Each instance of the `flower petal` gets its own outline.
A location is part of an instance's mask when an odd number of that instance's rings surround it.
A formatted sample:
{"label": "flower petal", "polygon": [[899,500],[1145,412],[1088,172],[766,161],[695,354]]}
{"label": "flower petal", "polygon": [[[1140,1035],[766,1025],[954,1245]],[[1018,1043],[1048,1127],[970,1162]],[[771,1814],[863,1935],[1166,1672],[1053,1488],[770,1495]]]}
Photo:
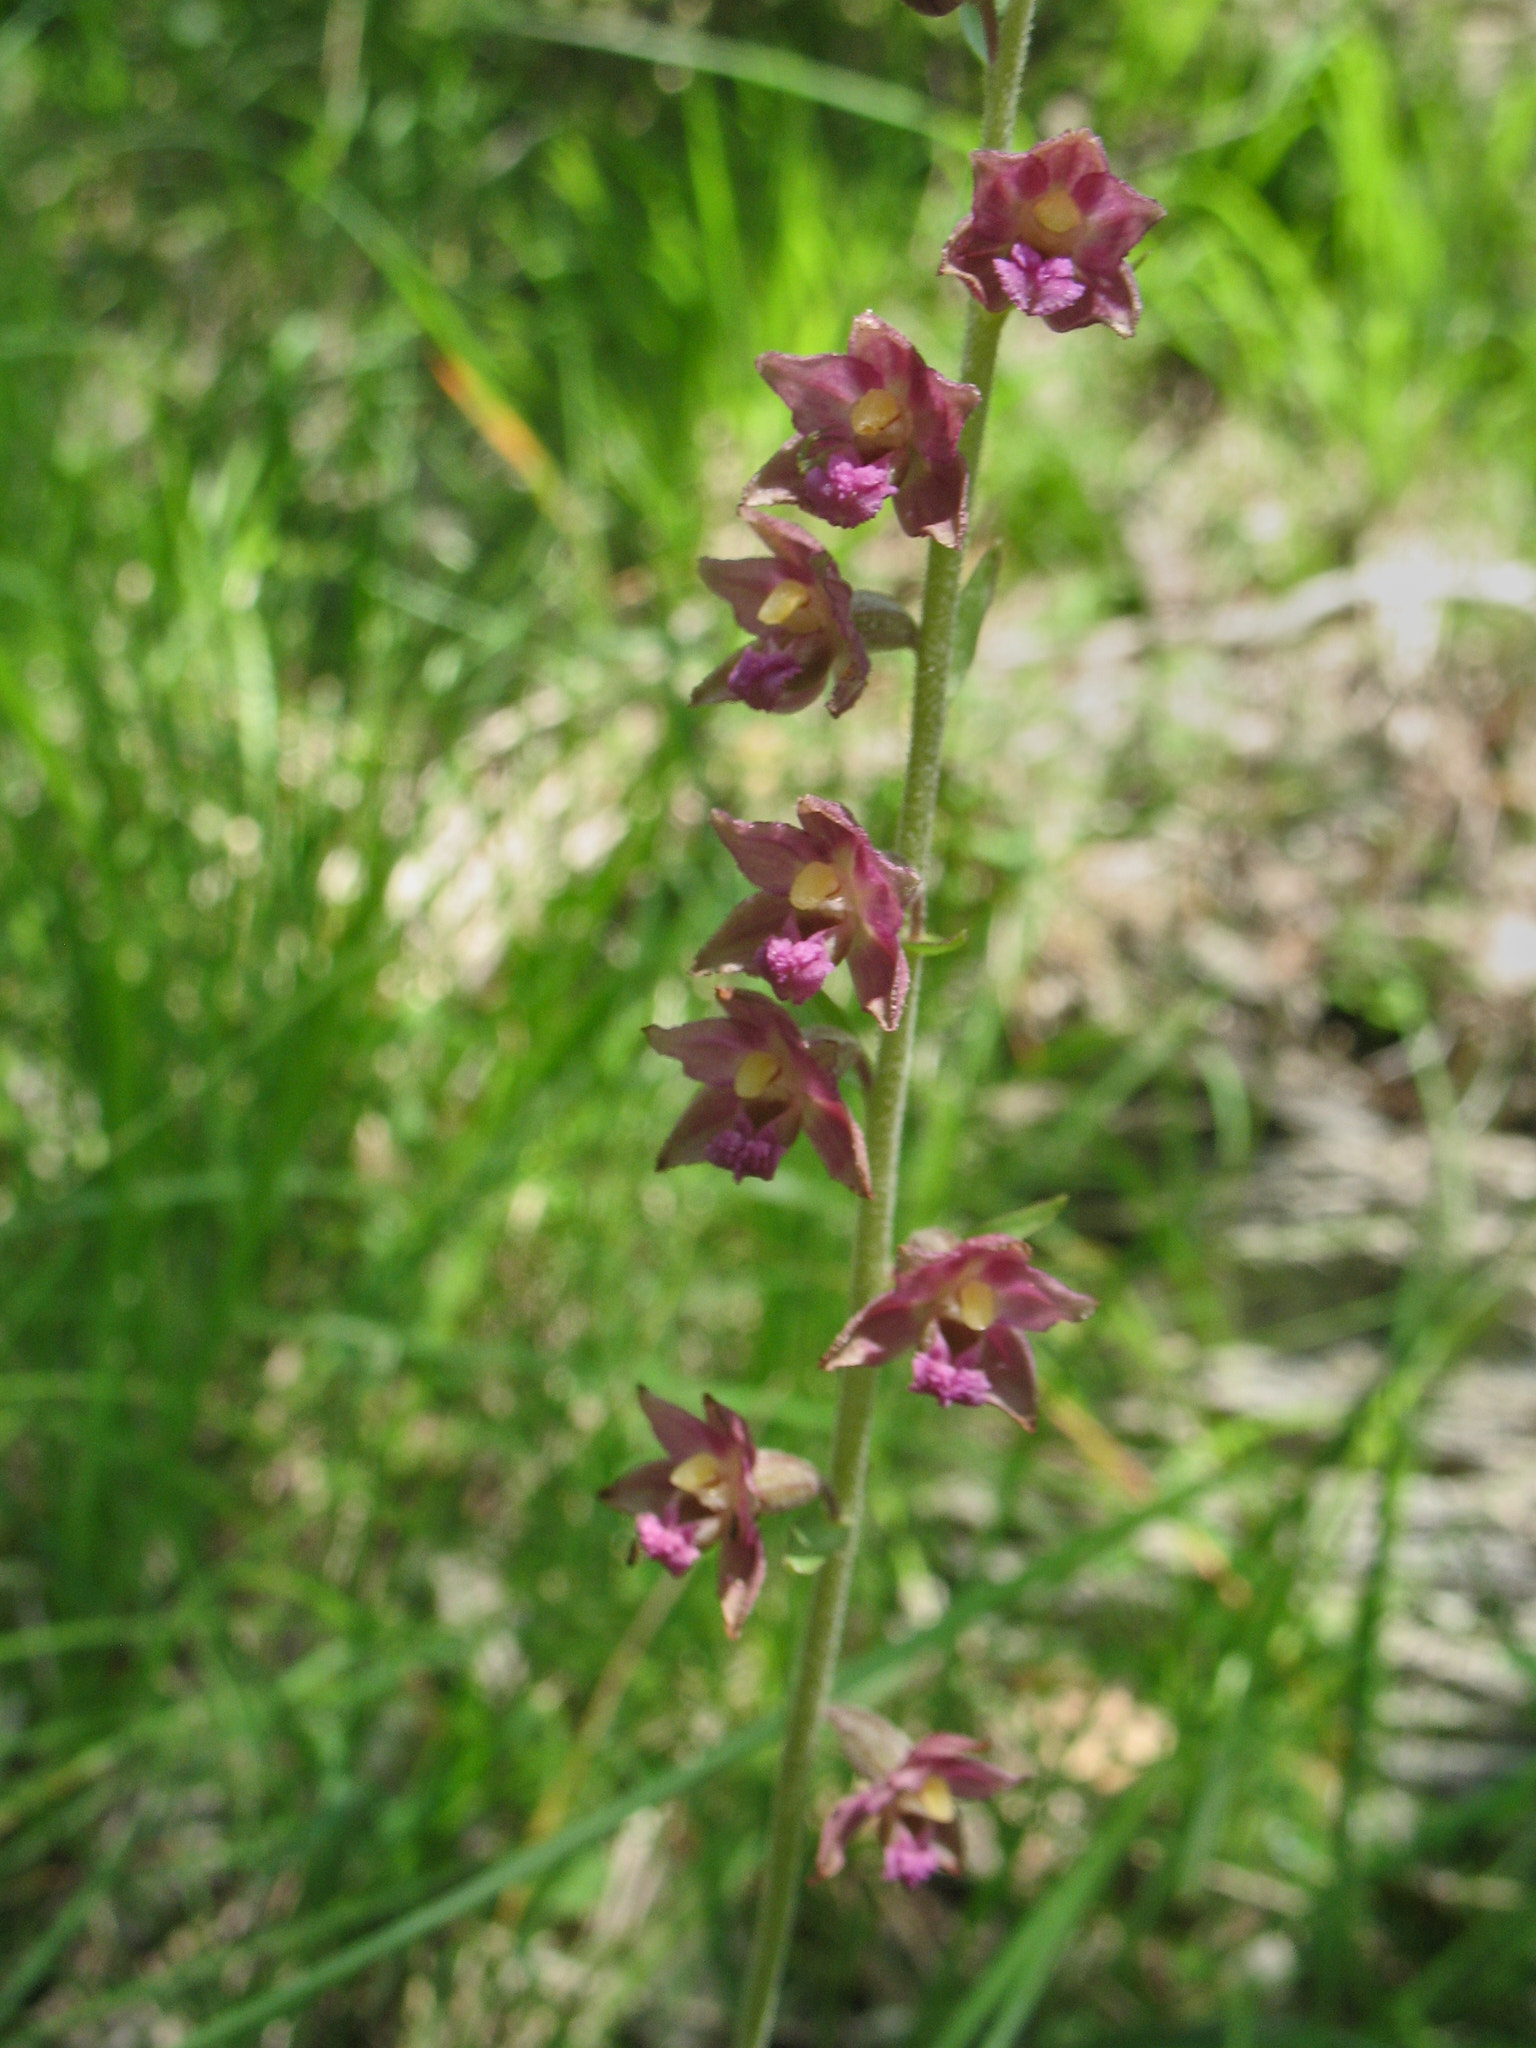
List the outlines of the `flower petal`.
{"label": "flower petal", "polygon": [[856,932],[846,958],[860,1005],[887,1031],[894,1030],[900,1019],[910,983],[910,967],[900,943],[885,942],[865,927]]}
{"label": "flower petal", "polygon": [[813,857],[832,863],[843,853],[868,838],[855,817],[845,806],[835,800],[808,793],[797,801],[796,810],[805,838],[813,849]]}
{"label": "flower petal", "polygon": [[752,990],[723,988],[716,991],[716,999],[728,1012],[731,1021],[742,1028],[749,1044],[773,1052],[792,1064],[803,1049],[803,1040],[793,1018],[769,997]]}
{"label": "flower petal", "polygon": [[796,579],[812,583],[821,583],[827,572],[836,573],[832,558],[816,537],[794,523],[759,511],[747,510],[741,515],[778,560],[785,572]]}
{"label": "flower petal", "polygon": [[745,1418],[706,1393],[703,1398],[705,1417],[716,1447],[722,1454],[729,1448],[739,1454],[743,1471],[750,1470],[757,1454],[750,1430]]}
{"label": "flower petal", "polygon": [[868,375],[867,390],[884,388],[905,401],[914,395],[925,367],[923,359],[914,344],[896,328],[868,309],[856,317],[850,330],[849,355],[863,367]]}
{"label": "flower petal", "polygon": [[733,654],[710,671],[690,694],[689,703],[694,707],[732,701],[730,682],[738,656]]}
{"label": "flower petal", "polygon": [[957,548],[963,544],[967,516],[968,472],[963,459],[958,456],[934,459],[914,458],[896,495],[894,509],[903,531],[914,538],[928,537],[947,547]]}
{"label": "flower petal", "polygon": [[915,397],[912,445],[914,454],[932,463],[959,461],[959,441],[965,423],[980,402],[980,392],[976,386],[947,379],[925,366],[920,391]]}
{"label": "flower petal", "polygon": [[693,972],[755,972],[753,962],[766,942],[782,933],[786,918],[784,897],[757,892],[735,907],[715,933],[699,950],[693,963]]}
{"label": "flower petal", "polygon": [[782,445],[756,473],[749,482],[740,500],[742,509],[780,503],[796,503],[800,500],[803,472],[800,457],[805,441],[798,433]]}
{"label": "flower petal", "polygon": [[755,368],[788,407],[800,435],[847,431],[848,410],[866,393],[879,387],[880,377],[851,353],[799,356],[770,351],[757,357]]}
{"label": "flower petal", "polygon": [[698,1093],[674,1126],[658,1155],[657,1171],[666,1171],[680,1166],[704,1162],[709,1156],[711,1147],[721,1135],[734,1127],[741,1115],[741,1107],[732,1090],[705,1088]]}
{"label": "flower petal", "polygon": [[1083,298],[1063,311],[1046,315],[1046,324],[1055,331],[1064,332],[1093,323],[1104,324],[1126,339],[1135,333],[1141,311],[1141,299],[1134,274],[1128,263],[1121,263],[1115,270],[1093,275]]}
{"label": "flower petal", "polygon": [[599,1491],[597,1499],[629,1516],[644,1512],[658,1513],[675,1497],[676,1489],[671,1485],[670,1474],[677,1460],[670,1458],[652,1461],[635,1468]]}
{"label": "flower petal", "polygon": [[717,1453],[722,1448],[717,1435],[707,1424],[684,1409],[657,1396],[641,1385],[637,1390],[640,1404],[654,1433],[674,1465],[700,1453]]}
{"label": "flower petal", "polygon": [[807,1093],[802,1110],[806,1134],[831,1176],[865,1199],[871,1199],[873,1192],[866,1147],[862,1132],[836,1093],[829,1088],[827,1095]]}
{"label": "flower petal", "polygon": [[753,1518],[737,1515],[725,1530],[720,1547],[719,1596],[727,1635],[734,1640],[738,1636],[759,1595],[766,1573],[766,1559],[761,1535]]}
{"label": "flower petal", "polygon": [[939,1770],[958,1758],[968,1758],[986,1750],[989,1746],[984,1739],[941,1730],[922,1738],[912,1745],[907,1761],[913,1770],[925,1776]]}
{"label": "flower petal", "polygon": [[[850,604],[834,599],[833,610],[843,634],[841,654],[836,658],[836,679],[826,707],[833,717],[840,717],[852,708],[862,694],[869,677],[871,665],[866,646],[853,623]],[[843,596],[851,601],[851,592],[843,585]]]}
{"label": "flower petal", "polygon": [[1038,1385],[1033,1351],[1025,1334],[1001,1320],[993,1324],[966,1358],[975,1360],[992,1387],[991,1403],[1009,1414],[1027,1430],[1034,1430],[1038,1408]]}
{"label": "flower petal", "polygon": [[[817,837],[792,825],[773,821],[749,822],[732,818],[729,813],[717,808],[710,813],[712,826],[747,880],[760,890],[787,898],[801,867],[822,856]],[[804,807],[811,799],[802,799],[801,821],[805,824]]]}
{"label": "flower petal", "polygon": [[649,1045],[663,1056],[678,1060],[688,1077],[709,1087],[731,1089],[741,1060],[755,1047],[752,1038],[746,1036],[733,1015],[700,1020],[670,1027],[651,1024],[643,1030]]}
{"label": "flower petal", "polygon": [[900,1727],[872,1710],[856,1706],[837,1704],[827,1707],[826,1717],[836,1733],[844,1755],[855,1772],[871,1780],[884,1779],[900,1768],[914,1749],[912,1741]]}
{"label": "flower petal", "polygon": [[1113,271],[1153,226],[1166,217],[1165,209],[1157,202],[1104,170],[1082,175],[1072,186],[1072,197],[1084,214],[1084,225],[1073,255],[1084,273]]}
{"label": "flower petal", "polygon": [[896,1299],[891,1292],[868,1304],[847,1323],[819,1362],[824,1370],[838,1370],[856,1366],[879,1366],[913,1348],[920,1341],[927,1314],[925,1305],[911,1306]]}
{"label": "flower petal", "polygon": [[939,1765],[935,1773],[944,1778],[957,1798],[986,1799],[1012,1788],[1022,1781],[1020,1775],[974,1758],[961,1758]]}
{"label": "flower petal", "polygon": [[760,630],[759,613],[765,600],[787,574],[781,561],[775,558],[753,556],[742,558],[701,558],[697,565],[699,575],[710,591],[730,604],[740,627],[753,635]]}
{"label": "flower petal", "polygon": [[1086,1319],[1098,1306],[1094,1298],[1070,1288],[1050,1274],[1025,1262],[1021,1269],[993,1278],[993,1267],[1001,1261],[986,1261],[981,1274],[991,1284],[997,1299],[999,1317],[1017,1329],[1040,1332],[1064,1321],[1078,1322]]}
{"label": "flower petal", "polygon": [[893,1803],[894,1795],[886,1785],[877,1783],[849,1795],[835,1805],[827,1816],[820,1834],[815,1866],[817,1879],[826,1880],[836,1875],[844,1868],[846,1845],[855,1833]]}

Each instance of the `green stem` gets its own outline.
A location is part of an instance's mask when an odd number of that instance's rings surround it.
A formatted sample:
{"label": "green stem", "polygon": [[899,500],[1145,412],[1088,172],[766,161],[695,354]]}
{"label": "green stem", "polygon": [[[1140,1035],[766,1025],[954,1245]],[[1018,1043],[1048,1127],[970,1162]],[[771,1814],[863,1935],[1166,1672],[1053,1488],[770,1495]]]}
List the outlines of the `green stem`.
{"label": "green stem", "polygon": [[[734,2039],[736,2048],[767,2048],[773,2029],[803,1868],[805,1817],[816,1738],[835,1675],[864,1514],[865,1489],[878,1375],[851,1370],[841,1375],[828,1476],[847,1531],[846,1542],[826,1563],[815,1582],[791,1700],[773,1802],[768,1849],[746,1982]],[[894,853],[926,876],[939,791],[948,682],[955,641],[962,566],[960,551],[930,543],[917,651],[907,769]],[[865,1119],[873,1195],[858,1211],[852,1258],[852,1302],[857,1309],[885,1286],[890,1267],[907,1096],[918,1010],[921,962],[913,960],[911,984],[899,1026],[882,1040]],[[1034,14],[1034,0],[1010,0],[1001,22],[997,57],[987,74],[981,145],[996,149],[1010,144]],[[959,374],[983,393],[961,441],[974,485],[1003,318],[971,306]]]}

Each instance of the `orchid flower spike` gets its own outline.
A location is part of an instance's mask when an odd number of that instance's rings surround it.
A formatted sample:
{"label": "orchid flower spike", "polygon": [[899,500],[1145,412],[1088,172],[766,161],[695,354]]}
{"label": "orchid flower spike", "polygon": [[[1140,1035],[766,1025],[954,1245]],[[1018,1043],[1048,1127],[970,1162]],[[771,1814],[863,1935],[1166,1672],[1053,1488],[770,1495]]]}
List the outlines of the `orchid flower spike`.
{"label": "orchid flower spike", "polygon": [[844,1867],[847,1841],[867,1826],[875,1826],[883,1851],[883,1879],[915,1888],[937,1872],[958,1873],[961,1847],[956,1800],[987,1798],[1020,1782],[1019,1777],[977,1759],[985,1743],[956,1734],[937,1733],[914,1743],[900,1728],[867,1709],[836,1705],[827,1711],[849,1763],[868,1783],[833,1807],[822,1828],[815,1867],[816,1878],[829,1879]]}
{"label": "orchid flower spike", "polygon": [[703,1160],[729,1170],[738,1183],[748,1177],[770,1180],[802,1127],[833,1177],[867,1199],[872,1192],[864,1138],[841,1098],[837,1080],[851,1062],[848,1038],[843,1033],[813,1028],[803,1034],[790,1014],[769,998],[753,991],[716,989],[723,1017],[668,1027],[649,1025],[645,1033],[653,1049],[680,1062],[688,1075],[703,1086],[666,1141],[657,1162],[658,1171]]}
{"label": "orchid flower spike", "polygon": [[836,717],[850,709],[864,689],[870,670],[869,653],[853,619],[852,591],[823,547],[799,526],[765,514],[746,511],[741,515],[770,549],[770,556],[728,560],[705,558],[699,562],[699,573],[710,590],[730,603],[740,626],[755,637],[750,645],[712,671],[692,694],[694,705],[737,700],[761,711],[786,714],[804,709],[820,695],[831,671],[836,673],[827,709]]}
{"label": "orchid flower spike", "polygon": [[1037,1408],[1036,1371],[1028,1335],[1064,1321],[1083,1321],[1098,1304],[1030,1264],[1030,1245],[1003,1235],[986,1235],[958,1242],[949,1232],[921,1232],[900,1250],[894,1287],[859,1310],[820,1361],[824,1369],[880,1365],[908,1350],[916,1352],[909,1390],[934,1396],[942,1405],[994,1405],[1033,1429]]}
{"label": "orchid flower spike", "polygon": [[760,1592],[767,1567],[757,1514],[807,1505],[825,1490],[817,1468],[795,1455],[767,1448],[757,1449],[745,1419],[706,1394],[703,1420],[639,1387],[639,1401],[666,1456],[636,1468],[599,1493],[600,1500],[635,1519],[636,1537],[630,1560],[641,1550],[675,1576],[683,1575],[708,1547],[720,1546],[719,1594],[727,1635],[737,1637]]}
{"label": "orchid flower spike", "polygon": [[1166,212],[1160,205],[1109,173],[1102,142],[1087,129],[1052,137],[1024,154],[984,150],[973,153],[974,191],[972,211],[952,234],[943,254],[940,273],[958,276],[989,311],[1004,312],[1011,305],[1062,332],[1100,322],[1126,338],[1133,334],[1142,308],[1135,278],[1125,259],[1129,251]]}
{"label": "orchid flower spike", "polygon": [[796,432],[748,485],[743,502],[748,505],[788,502],[839,527],[855,527],[873,518],[887,498],[894,497],[896,517],[907,535],[932,538],[951,548],[961,546],[965,528],[967,469],[958,449],[961,430],[981,396],[973,385],[949,381],[930,369],[912,343],[871,311],[854,319],[847,353],[804,356],[770,353],[757,357],[757,370],[789,407]]}
{"label": "orchid flower spike", "polygon": [[694,972],[747,972],[763,977],[783,1001],[803,1003],[819,989],[835,965],[847,958],[859,1002],[887,1031],[896,1028],[911,976],[900,938],[902,922],[922,887],[915,871],[878,851],[850,813],[834,801],[808,795],[797,803],[798,826],[773,822],[746,823],[717,808],[710,817],[717,833],[757,892],[737,907],[696,956]]}

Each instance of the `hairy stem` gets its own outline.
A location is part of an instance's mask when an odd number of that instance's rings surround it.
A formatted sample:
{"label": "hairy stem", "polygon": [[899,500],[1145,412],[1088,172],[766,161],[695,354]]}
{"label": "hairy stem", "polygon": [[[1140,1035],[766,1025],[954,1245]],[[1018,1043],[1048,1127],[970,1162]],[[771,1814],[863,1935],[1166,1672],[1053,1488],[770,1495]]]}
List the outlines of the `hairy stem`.
{"label": "hairy stem", "polygon": [[[766,2048],[771,2038],[804,1862],[805,1816],[816,1737],[835,1674],[863,1521],[866,1477],[878,1376],[854,1369],[841,1375],[828,1476],[839,1502],[848,1536],[816,1578],[789,1709],[771,1815],[769,1843],[746,1983],[735,2035],[735,2048]],[[930,543],[916,665],[907,768],[894,854],[927,875],[939,790],[948,682],[955,641],[962,566],[960,551]],[[873,1194],[858,1212],[852,1258],[852,1303],[857,1308],[885,1287],[890,1267],[908,1086],[917,1019],[922,962],[913,960],[910,989],[898,1028],[883,1039],[867,1104],[866,1129]],[[987,71],[982,146],[1005,149],[1011,140],[1034,14],[1034,0],[1009,0],[1001,21],[996,58]],[[960,373],[983,393],[962,442],[974,486],[1003,317],[971,306]]]}

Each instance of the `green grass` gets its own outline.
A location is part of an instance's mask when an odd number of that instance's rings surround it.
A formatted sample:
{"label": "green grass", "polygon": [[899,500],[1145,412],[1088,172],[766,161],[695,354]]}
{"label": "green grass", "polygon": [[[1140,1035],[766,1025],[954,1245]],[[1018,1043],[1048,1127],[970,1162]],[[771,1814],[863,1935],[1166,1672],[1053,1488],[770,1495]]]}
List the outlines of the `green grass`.
{"label": "green grass", "polygon": [[[688,715],[684,693],[726,641],[691,572],[783,418],[749,367],[758,348],[825,349],[872,303],[952,360],[960,312],[929,261],[962,204],[977,72],[956,30],[888,5],[553,10],[79,3],[16,9],[0,29],[0,2012],[7,2041],[437,2044],[715,2041],[740,1960],[801,1580],[776,1571],[747,1642],[728,1651],[703,1577],[663,1611],[593,1492],[642,1448],[632,1383],[732,1400],[771,1441],[816,1456],[831,1408],[811,1365],[844,1314],[847,1205],[798,1155],[769,1189],[649,1170],[681,1092],[641,1051],[640,1026],[700,1003],[681,971],[734,886],[700,821],[708,801],[764,816],[812,785],[851,792],[879,836],[895,806],[896,666],[845,728]],[[885,1398],[847,1686],[922,1725],[982,1726],[1042,1763],[968,1885],[909,1907],[854,1876],[806,1900],[783,2041],[1511,2048],[1530,2037],[1533,1861],[1529,1757],[1380,1828],[1386,1629],[1409,1598],[1399,1551],[1434,1400],[1465,1358],[1519,1354],[1522,1239],[1483,1248],[1464,1154],[1481,1122],[1520,1135],[1528,1018],[1480,1001],[1462,952],[1406,912],[1475,899],[1474,808],[1403,795],[1360,732],[1253,763],[1181,703],[1221,657],[1167,647],[1146,656],[1131,729],[1005,772],[1014,735],[1058,720],[1074,653],[1104,621],[1157,612],[1147,521],[1187,518],[1168,480],[1218,426],[1251,437],[1189,515],[1211,597],[1285,588],[1405,522],[1529,553],[1536,408],[1529,37],[1493,64],[1452,14],[1333,8],[1305,17],[1129,0],[1042,15],[1030,119],[1078,94],[1119,162],[1171,209],[1144,262],[1141,338],[1010,339],[981,538],[1001,541],[1001,595],[1048,649],[1004,676],[983,651],[959,698],[934,929],[970,937],[932,967],[905,1221],[978,1225],[1065,1192],[1041,1255],[1105,1306],[1042,1352],[1049,1386],[1107,1424],[1153,1475],[1153,1505],[1125,1496],[1061,1423],[1034,1438]],[[1184,831],[1229,865],[1328,827],[1368,842],[1376,866],[1303,971],[1314,1008],[1234,999],[1168,940],[1124,938],[1128,1000],[1091,993],[1039,1024],[1086,847]],[[1223,1235],[1275,1145],[1273,1063],[1296,1048],[1401,1064],[1394,1115],[1435,1138],[1435,1177],[1405,1260],[1262,1268]],[[1201,1400],[1195,1366],[1240,1337],[1303,1355],[1377,1332],[1371,1383],[1326,1429],[1225,1418]],[[1120,1685],[1178,1746],[1129,1788],[1047,1758],[1046,1708]],[[1514,790],[1527,628],[1453,620],[1436,701],[1472,704]],[[433,379],[447,356],[547,452],[513,475]],[[1363,1568],[1330,1505],[1341,1482],[1385,1501]],[[870,581],[914,572],[885,541],[862,553]],[[1510,1594],[1482,1599],[1530,1673]],[[1275,533],[1241,523],[1249,494],[1287,508]],[[1501,843],[1536,839],[1517,792]]]}

